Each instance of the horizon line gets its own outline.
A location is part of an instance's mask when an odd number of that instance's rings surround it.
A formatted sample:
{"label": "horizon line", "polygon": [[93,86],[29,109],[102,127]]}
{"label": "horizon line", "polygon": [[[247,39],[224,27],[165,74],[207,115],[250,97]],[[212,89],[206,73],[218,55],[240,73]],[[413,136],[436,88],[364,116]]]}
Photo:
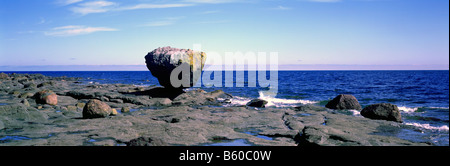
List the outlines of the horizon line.
{"label": "horizon line", "polygon": [[[369,65],[347,64],[281,64],[283,65],[278,65],[276,70],[281,71],[313,71],[342,70],[386,70],[449,70],[449,65],[440,64],[428,65]],[[0,71],[67,71],[149,71],[145,65],[25,65],[21,66],[7,65],[0,65]],[[229,70],[223,70],[229,68],[225,67],[231,65],[205,65],[204,71],[231,71]],[[254,71],[251,69],[257,69],[246,66],[248,67],[246,69],[244,65],[236,65],[232,71]],[[271,69],[269,64],[267,66],[267,72]]]}

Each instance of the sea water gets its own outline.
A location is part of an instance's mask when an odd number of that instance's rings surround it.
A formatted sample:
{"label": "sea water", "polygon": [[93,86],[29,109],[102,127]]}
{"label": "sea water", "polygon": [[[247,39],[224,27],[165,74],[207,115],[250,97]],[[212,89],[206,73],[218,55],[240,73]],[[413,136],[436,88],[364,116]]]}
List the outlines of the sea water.
{"label": "sea water", "polygon": [[[260,98],[268,101],[267,107],[294,107],[303,104],[314,104],[323,106],[331,99],[340,94],[352,94],[358,99],[363,108],[368,105],[378,103],[391,103],[399,106],[405,126],[411,126],[406,129],[408,134],[404,134],[406,139],[430,142],[436,145],[449,145],[449,70],[442,71],[278,71],[278,84],[276,96],[265,94],[270,87],[248,87],[249,81],[258,79],[248,79],[245,72],[244,87],[208,87],[202,86],[201,88],[207,91],[222,90],[233,95],[233,98],[227,106],[240,105],[244,105],[249,101],[255,98]],[[86,84],[133,84],[139,86],[152,86],[159,85],[158,80],[148,71],[62,71],[60,72],[14,72],[17,73],[39,73],[48,76],[55,76],[82,77],[81,81]],[[352,116],[360,116],[358,110],[347,110]],[[271,74],[267,71],[267,78]],[[236,78],[234,78],[234,84],[236,84]]]}

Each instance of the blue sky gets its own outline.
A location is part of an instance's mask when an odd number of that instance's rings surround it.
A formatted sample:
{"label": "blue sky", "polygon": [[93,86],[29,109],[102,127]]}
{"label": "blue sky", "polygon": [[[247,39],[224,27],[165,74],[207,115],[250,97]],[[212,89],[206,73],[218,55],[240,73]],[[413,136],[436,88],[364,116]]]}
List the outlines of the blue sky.
{"label": "blue sky", "polygon": [[343,66],[347,69],[449,69],[449,0],[443,0],[249,0],[245,1],[229,0],[129,0],[125,1],[109,0],[0,0],[0,70],[27,70],[32,66],[38,70],[40,66],[56,66],[50,70],[57,70],[67,66],[80,66],[82,71],[91,65],[124,65],[128,66],[139,65],[145,70],[144,55],[158,47],[169,46],[181,48],[192,48],[194,44],[201,44],[204,52],[216,52],[223,55],[227,52],[278,52],[280,65],[290,66],[294,69],[338,69]]}

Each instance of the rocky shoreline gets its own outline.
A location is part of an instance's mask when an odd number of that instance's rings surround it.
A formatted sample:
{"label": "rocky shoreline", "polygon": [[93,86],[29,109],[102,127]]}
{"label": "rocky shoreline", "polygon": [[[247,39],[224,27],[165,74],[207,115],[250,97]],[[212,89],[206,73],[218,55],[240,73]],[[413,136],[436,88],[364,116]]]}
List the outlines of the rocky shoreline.
{"label": "rocky shoreline", "polygon": [[[416,146],[427,146],[433,144],[427,143],[413,142],[402,138],[401,133],[407,127],[400,122],[370,119],[342,114],[335,110],[315,105],[304,105],[293,108],[258,108],[244,105],[227,107],[223,106],[232,96],[220,90],[211,92],[206,92],[200,89],[187,91],[168,90],[162,87],[141,87],[133,85],[119,84],[88,84],[81,82],[81,78],[59,77],[50,77],[39,74],[8,74],[0,73],[0,146],[120,146],[167,145],[171,146],[238,145],[273,146],[349,146],[397,146],[401,145]],[[87,118],[83,116],[86,104],[93,99],[100,101],[110,107],[109,114],[101,117]],[[240,144],[233,144],[238,140]]]}

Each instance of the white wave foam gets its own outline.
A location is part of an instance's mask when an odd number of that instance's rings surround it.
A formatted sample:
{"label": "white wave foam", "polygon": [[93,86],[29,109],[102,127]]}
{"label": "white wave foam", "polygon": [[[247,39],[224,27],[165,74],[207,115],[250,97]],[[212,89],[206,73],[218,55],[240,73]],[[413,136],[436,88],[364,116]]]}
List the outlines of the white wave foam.
{"label": "white wave foam", "polygon": [[429,107],[427,108],[434,109],[449,109],[449,107]]}
{"label": "white wave foam", "polygon": [[360,115],[360,111],[359,110],[352,109],[348,110],[348,111],[352,112],[354,116],[359,116]]}
{"label": "white wave foam", "polygon": [[412,107],[414,108],[403,106],[398,106],[398,109],[404,112],[410,113],[415,112],[417,111],[419,107]]}
{"label": "white wave foam", "polygon": [[[263,92],[259,92],[259,99],[265,100],[269,102],[264,106],[269,107],[288,107],[297,106],[300,104],[312,104],[317,103],[316,101],[304,100],[289,99],[285,99],[277,98],[265,95],[264,94]],[[245,105],[253,99],[251,98],[249,98],[237,96],[232,96],[234,97],[230,99],[230,103],[223,106],[230,106]]]}
{"label": "white wave foam", "polygon": [[449,131],[449,126],[445,125],[439,126],[441,127],[432,126],[429,124],[412,123],[411,123],[404,123],[407,125],[418,127],[430,130],[446,131]]}
{"label": "white wave foam", "polygon": [[[232,96],[234,97],[230,99],[230,104],[228,105],[246,105],[249,101],[250,103],[251,99],[243,97],[236,96]],[[225,106],[227,106],[226,104]]]}
{"label": "white wave foam", "polygon": [[402,106],[398,106],[398,109],[404,112],[408,113],[412,113],[418,111],[418,110],[423,108],[432,109],[449,109],[449,107],[412,107]]}
{"label": "white wave foam", "polygon": [[265,100],[269,102],[265,105],[268,107],[272,106],[279,107],[286,107],[295,106],[299,104],[311,104],[318,103],[315,101],[305,100],[287,99],[276,98],[269,95],[265,95],[264,92],[260,91],[259,94],[259,98]]}

